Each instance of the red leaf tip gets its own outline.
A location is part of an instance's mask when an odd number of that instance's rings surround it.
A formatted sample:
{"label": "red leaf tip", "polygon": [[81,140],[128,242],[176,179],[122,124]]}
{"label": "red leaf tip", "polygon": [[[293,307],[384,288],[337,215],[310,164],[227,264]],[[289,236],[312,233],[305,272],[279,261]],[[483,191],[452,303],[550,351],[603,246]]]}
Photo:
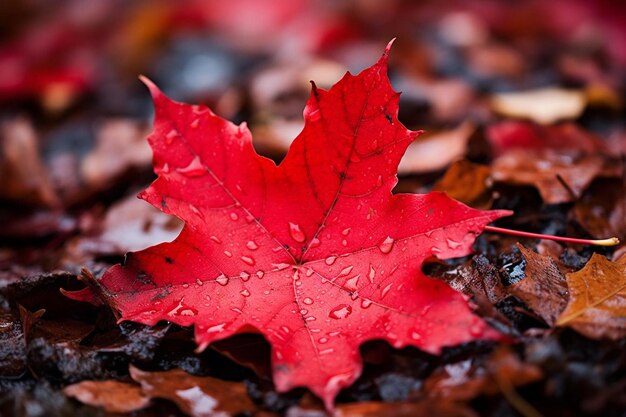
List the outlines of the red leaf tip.
{"label": "red leaf tip", "polygon": [[163,94],[159,88],[157,87],[155,83],[150,80],[150,79],[143,75],[140,75],[138,78],[148,88],[153,98],[154,99]]}

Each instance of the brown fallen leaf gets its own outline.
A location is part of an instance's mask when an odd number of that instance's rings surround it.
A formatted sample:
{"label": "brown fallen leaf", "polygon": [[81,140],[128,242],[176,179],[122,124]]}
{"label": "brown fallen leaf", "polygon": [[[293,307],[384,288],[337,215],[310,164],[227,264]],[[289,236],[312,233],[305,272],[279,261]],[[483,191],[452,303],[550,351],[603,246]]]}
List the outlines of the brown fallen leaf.
{"label": "brown fallen leaf", "polygon": [[121,255],[131,251],[140,250],[153,245],[173,240],[179,234],[183,223],[177,218],[168,216],[151,206],[145,204],[133,194],[119,201],[110,207],[101,223],[93,227],[97,229],[95,236],[82,235],[75,238],[66,246],[66,255],[63,262],[68,265],[84,263],[94,255]]}
{"label": "brown fallen leaf", "polygon": [[480,296],[484,298],[491,304],[495,304],[502,300],[506,297],[506,292],[498,274],[497,268],[483,255],[477,255],[472,258],[471,264],[458,269],[457,274],[453,275],[451,279],[447,280],[448,284],[456,290],[468,295],[475,297]]}
{"label": "brown fallen leaf", "polygon": [[393,417],[408,417],[425,416],[450,417],[478,417],[478,414],[467,405],[446,401],[436,401],[424,400],[424,401],[413,403],[363,402],[341,405],[338,406],[335,414],[336,417],[376,417],[380,416]]}
{"label": "brown fallen leaf", "polygon": [[558,204],[577,200],[594,179],[600,175],[619,176],[622,169],[617,166],[609,165],[606,159],[598,155],[589,155],[579,156],[549,151],[538,152],[518,149],[507,153],[497,158],[492,165],[492,173],[494,181],[517,185],[530,185],[537,188],[545,204]]}
{"label": "brown fallen leaf", "polygon": [[572,90],[552,87],[526,91],[496,94],[492,97],[491,104],[492,111],[507,117],[529,119],[541,124],[551,124],[562,120],[575,119],[581,115],[587,103],[584,91]]}
{"label": "brown fallen leaf", "polygon": [[441,179],[436,182],[433,187],[433,191],[445,191],[449,196],[474,208],[487,209],[491,207],[491,199],[490,190],[492,182],[490,168],[486,166],[472,163],[466,160],[460,160],[452,164]]}
{"label": "brown fallen leaf", "polygon": [[512,387],[525,385],[539,380],[542,376],[541,370],[536,366],[520,361],[516,354],[508,347],[504,346],[498,348],[488,357],[484,363],[476,363],[471,359],[449,364],[437,369],[424,383],[424,393],[430,398],[441,399],[451,401],[467,401],[482,395],[494,395],[503,391],[503,385]]}
{"label": "brown fallen leaf", "polygon": [[104,123],[98,131],[95,148],[82,160],[80,168],[81,175],[86,183],[90,188],[98,189],[110,185],[111,181],[125,172],[129,169],[134,168],[148,167],[151,161],[152,153],[145,139],[148,133],[142,125],[134,121],[123,119],[113,119]]}
{"label": "brown fallen leaf", "polygon": [[151,398],[160,398],[172,401],[184,412],[193,417],[206,417],[222,415],[226,413],[234,415],[253,411],[257,409],[248,396],[245,385],[241,383],[226,381],[210,377],[200,377],[189,374],[179,369],[175,369],[163,372],[151,372],[143,371],[131,365],[129,371],[132,378],[141,384],[144,394]]}
{"label": "brown fallen leaf", "polygon": [[82,403],[101,408],[108,412],[117,413],[128,413],[139,410],[145,407],[149,404],[150,400],[142,391],[141,387],[137,385],[113,380],[108,380],[104,381],[84,381],[74,384],[68,386],[63,389],[65,395],[76,399]]}
{"label": "brown fallen leaf", "polygon": [[549,325],[553,326],[558,316],[564,309],[568,299],[567,286],[564,278],[555,262],[550,257],[540,255],[518,243],[517,246],[525,260],[525,270],[523,279],[507,287],[507,291],[524,302],[531,310],[537,314]]}
{"label": "brown fallen leaf", "polygon": [[46,310],[44,309],[40,309],[34,312],[31,312],[20,304],[18,307],[20,316],[20,320],[22,325],[22,331],[25,343],[28,344],[32,327],[36,324],[38,320],[42,317]]}
{"label": "brown fallen leaf", "polygon": [[21,203],[56,207],[59,202],[49,178],[48,170],[43,163],[39,153],[37,136],[30,122],[22,118],[4,121],[0,125],[0,197]]}
{"label": "brown fallen leaf", "polygon": [[599,239],[611,236],[616,236],[622,241],[626,240],[626,185],[625,180],[621,179],[604,179],[594,182],[575,205],[573,211],[574,217],[579,224],[594,237]]}
{"label": "brown fallen leaf", "polygon": [[413,174],[431,172],[443,169],[456,160],[462,158],[465,154],[468,141],[476,128],[471,124],[466,122],[453,129],[436,132],[426,132],[409,145],[405,153],[400,162],[398,169],[398,174]]}
{"label": "brown fallen leaf", "polygon": [[584,268],[577,272],[566,275],[570,296],[569,303],[556,322],[556,326],[568,326],[588,337],[595,339],[606,338],[615,340],[626,336],[626,255],[613,262],[595,252]]}

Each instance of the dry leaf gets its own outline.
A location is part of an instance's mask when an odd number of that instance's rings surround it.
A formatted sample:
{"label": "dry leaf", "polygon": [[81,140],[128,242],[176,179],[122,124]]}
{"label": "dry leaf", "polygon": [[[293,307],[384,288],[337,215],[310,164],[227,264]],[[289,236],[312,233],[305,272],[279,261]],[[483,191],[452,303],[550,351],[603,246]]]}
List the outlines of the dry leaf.
{"label": "dry leaf", "polygon": [[493,395],[498,393],[502,390],[501,383],[505,383],[512,387],[525,385],[539,380],[542,376],[541,370],[536,366],[522,362],[510,348],[505,346],[498,348],[489,356],[485,364],[477,364],[471,359],[445,365],[443,368],[439,368],[425,381],[424,388],[425,392],[429,397],[456,401],[467,401],[482,395]]}
{"label": "dry leaf", "polygon": [[557,326],[569,326],[588,337],[596,339],[605,338],[615,340],[626,336],[626,255],[614,262],[610,262],[605,256],[595,253],[582,270],[566,275],[570,296],[569,303],[556,322]]}
{"label": "dry leaf", "polygon": [[85,381],[65,387],[63,391],[67,396],[72,397],[85,404],[102,408],[107,412],[120,413],[129,413],[146,407],[151,400],[143,394],[141,388],[134,384],[126,383],[113,380],[106,381]]}
{"label": "dry leaf", "polygon": [[506,117],[529,119],[541,124],[551,124],[561,120],[574,119],[581,115],[586,105],[586,97],[584,92],[576,90],[569,90],[558,88],[544,88],[541,89],[518,92],[497,94],[493,96],[491,103],[492,110]]}
{"label": "dry leaf", "polygon": [[425,416],[450,417],[479,417],[469,406],[453,402],[443,401],[432,401],[426,400],[421,402],[411,403],[363,402],[341,405],[337,406],[336,417],[376,417],[380,416],[393,417],[410,417]]}
{"label": "dry leaf", "polygon": [[89,186],[97,189],[110,184],[111,180],[121,175],[129,169],[135,167],[149,167],[153,153],[145,140],[147,132],[141,125],[133,121],[123,119],[107,121],[98,131],[96,147],[81,161],[81,175]]}
{"label": "dry leaf", "polygon": [[192,375],[178,369],[162,372],[148,372],[140,370],[131,365],[129,369],[132,378],[140,383],[145,394],[152,398],[162,398],[174,402],[184,412],[193,417],[223,416],[225,414],[218,412],[224,412],[234,415],[253,411],[256,407],[247,395],[246,387],[243,383],[231,382],[209,377],[201,377]]}
{"label": "dry leaf", "polygon": [[491,196],[489,192],[492,182],[490,168],[486,166],[472,163],[466,160],[461,160],[452,164],[441,179],[434,184],[433,191],[445,191],[449,196],[474,208],[487,209],[491,207]]}
{"label": "dry leaf", "polygon": [[508,152],[495,160],[492,166],[492,174],[495,181],[518,185],[530,185],[537,188],[545,204],[556,204],[574,201],[579,198],[592,181],[600,175],[619,175],[618,169],[608,172],[605,158],[597,155],[589,155],[578,157],[561,153],[525,151],[520,149]]}
{"label": "dry leaf", "polygon": [[40,158],[36,134],[30,122],[24,119],[13,119],[15,120],[4,121],[0,126],[0,197],[23,203],[40,205],[53,206],[58,205],[58,199],[54,192],[47,169]]}
{"label": "dry leaf", "polygon": [[560,272],[558,267],[550,257],[540,255],[531,250],[526,248],[520,244],[516,244],[526,261],[524,278],[506,288],[510,293],[524,302],[529,308],[540,316],[545,322],[551,326],[555,323],[557,318],[567,303],[567,287],[564,278]]}

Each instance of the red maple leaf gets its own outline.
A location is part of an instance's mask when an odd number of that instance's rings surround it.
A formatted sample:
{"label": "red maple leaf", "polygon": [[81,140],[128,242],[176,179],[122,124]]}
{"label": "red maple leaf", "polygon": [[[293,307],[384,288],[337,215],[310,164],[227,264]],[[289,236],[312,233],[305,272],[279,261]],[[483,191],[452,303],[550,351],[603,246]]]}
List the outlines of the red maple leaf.
{"label": "red maple leaf", "polygon": [[152,325],[163,319],[184,326],[195,325],[195,337],[201,351],[214,341],[242,332],[259,331],[271,343],[274,381],[279,392],[303,385],[323,399],[329,410],[337,393],[355,380],[363,369],[358,347],[367,340],[384,339],[397,348],[411,345],[435,354],[443,347],[477,339],[500,339],[500,335],[471,313],[466,297],[441,282],[427,277],[420,271],[424,260],[433,255],[444,258],[468,255],[475,237],[487,224],[509,212],[474,210],[440,193],[392,195],[398,163],[408,144],[420,133],[407,130],[397,119],[399,94],[393,91],[386,74],[389,46],[378,63],[355,76],[349,73],[327,92],[314,86],[304,112],[305,126],[280,165],[255,153],[246,124],[237,126],[215,115],[208,108],[173,102],[146,79],[156,106],[155,128],[149,140],[154,152],[154,164],[158,179],[140,196],[158,208],[185,221],[185,227],[176,240],[127,255],[125,266],[115,265],[97,282],[105,299],[119,314],[120,319]]}

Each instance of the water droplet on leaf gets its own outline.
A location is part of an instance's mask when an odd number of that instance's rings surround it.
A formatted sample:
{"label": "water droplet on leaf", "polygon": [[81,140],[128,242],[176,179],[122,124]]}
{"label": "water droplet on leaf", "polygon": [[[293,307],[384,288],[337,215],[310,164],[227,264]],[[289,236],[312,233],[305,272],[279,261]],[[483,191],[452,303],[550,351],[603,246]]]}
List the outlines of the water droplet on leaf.
{"label": "water droplet on leaf", "polygon": [[291,237],[297,242],[301,243],[305,241],[306,237],[304,233],[300,228],[301,227],[297,224],[296,224],[289,222],[289,229]]}
{"label": "water droplet on leaf", "polygon": [[388,254],[392,250],[394,243],[394,239],[389,236],[387,236],[383,242],[378,246],[380,251],[384,254]]}
{"label": "water droplet on leaf", "polygon": [[335,319],[343,319],[349,316],[352,312],[352,307],[346,304],[341,304],[333,308],[329,313],[329,317]]}

